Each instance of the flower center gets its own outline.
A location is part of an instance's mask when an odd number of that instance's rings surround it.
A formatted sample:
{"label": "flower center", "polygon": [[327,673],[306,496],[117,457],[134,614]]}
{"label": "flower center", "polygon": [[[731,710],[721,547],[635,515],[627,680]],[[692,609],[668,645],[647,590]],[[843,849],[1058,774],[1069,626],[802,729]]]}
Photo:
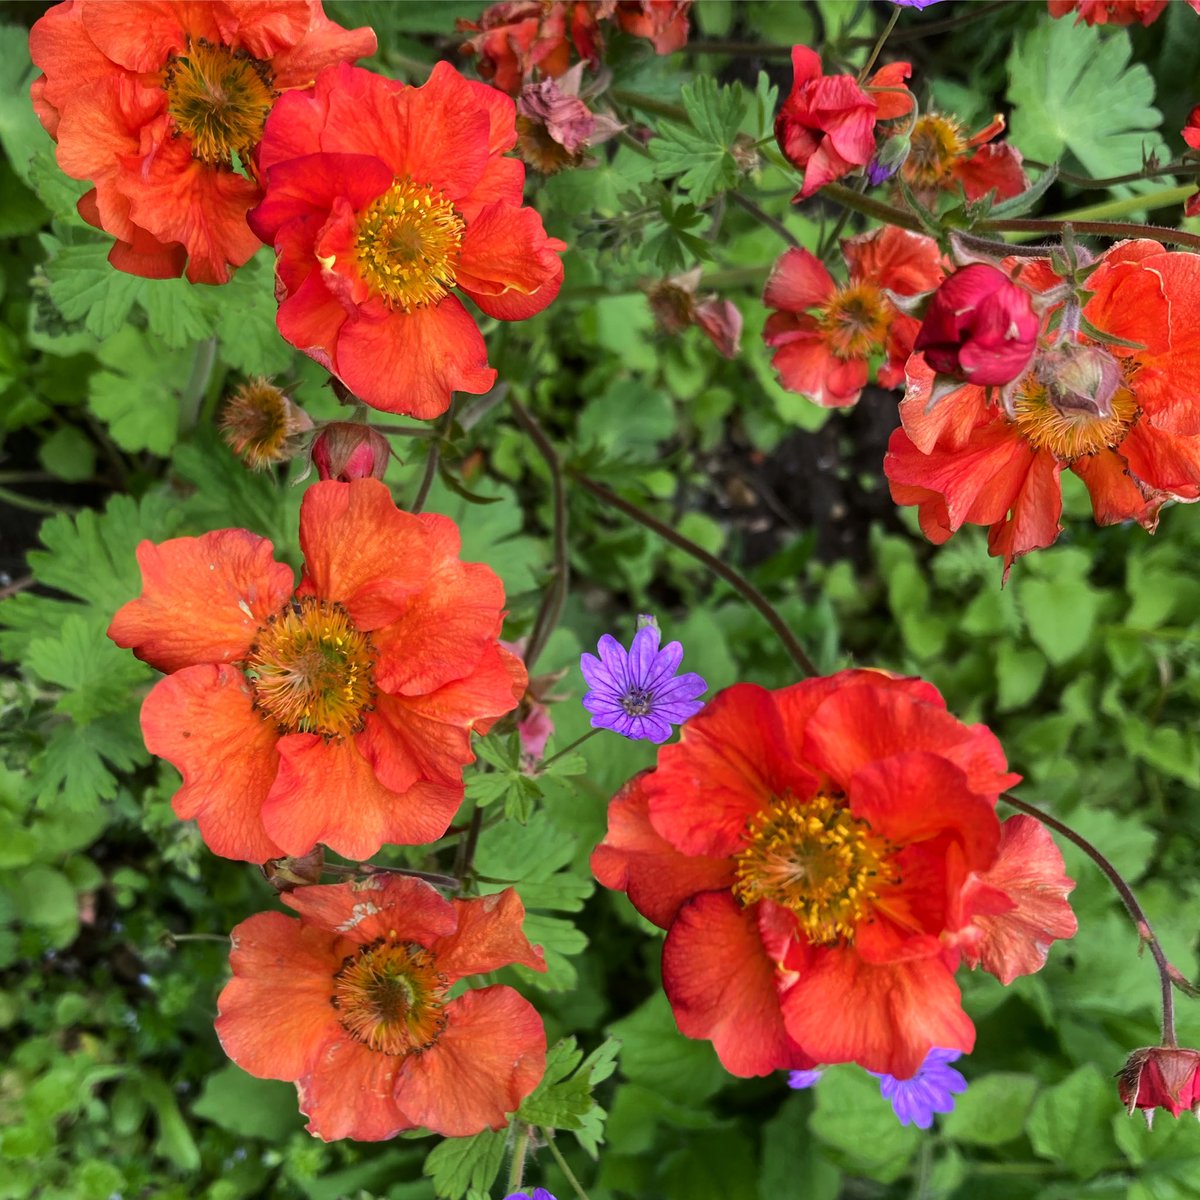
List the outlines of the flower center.
{"label": "flower center", "polygon": [[852,283],[835,292],[818,317],[818,322],[830,351],[840,359],[864,358],[882,348],[891,320],[892,314],[880,289],[872,283]]}
{"label": "flower center", "polygon": [[651,692],[646,689],[634,686],[629,689],[621,698],[620,702],[626,714],[630,716],[645,716],[651,712],[653,698]]}
{"label": "flower center", "polygon": [[1111,397],[1111,416],[1100,416],[1084,408],[1061,407],[1055,404],[1047,388],[1032,375],[1027,374],[1014,398],[1014,421],[1021,435],[1037,450],[1047,449],[1059,459],[1069,461],[1119,445],[1128,432],[1138,413],[1137,403],[1130,389],[1122,383]]}
{"label": "flower center", "polygon": [[246,672],[254,687],[256,708],[277,723],[281,734],[308,732],[336,739],[361,730],[374,696],[374,648],[368,635],[357,630],[343,606],[306,596],[290,604],[261,627],[246,662]]}
{"label": "flower center", "polygon": [[371,1049],[390,1055],[405,1055],[422,1051],[433,1045],[446,1025],[444,1006],[449,984],[445,976],[438,971],[433,953],[416,943],[393,943],[382,938],[346,958],[334,978],[335,990],[331,1001],[346,1032]]}
{"label": "flower center", "polygon": [[949,179],[953,162],[965,153],[967,146],[961,125],[953,119],[935,113],[920,116],[913,127],[909,154],[902,169],[903,177],[913,186],[921,189],[936,188]]}
{"label": "flower center", "polygon": [[746,905],[767,899],[790,910],[812,944],[852,942],[858,922],[868,916],[878,883],[890,881],[888,862],[891,847],[864,822],[850,815],[843,796],[820,793],[802,804],[789,797],[775,801],[750,821],[747,846],[737,855],[733,894]]}
{"label": "flower center", "polygon": [[249,56],[245,51],[231,49],[202,40],[189,43],[186,55],[172,57],[167,67],[164,86],[168,94],[168,112],[178,129],[191,139],[193,157],[210,164],[231,164],[234,154],[245,159],[261,139],[265,122],[277,94],[272,88],[273,77],[268,64]]}
{"label": "flower center", "polygon": [[407,312],[441,302],[456,282],[455,271],[466,223],[443,192],[405,178],[396,181],[389,190],[373,201],[359,216],[355,252],[362,278],[391,307],[398,307]]}

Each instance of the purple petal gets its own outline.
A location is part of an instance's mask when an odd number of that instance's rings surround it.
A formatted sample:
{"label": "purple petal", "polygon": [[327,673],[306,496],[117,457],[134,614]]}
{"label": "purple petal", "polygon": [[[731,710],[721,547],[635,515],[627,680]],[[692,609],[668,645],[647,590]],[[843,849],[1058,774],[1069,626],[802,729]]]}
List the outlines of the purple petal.
{"label": "purple petal", "polygon": [[658,651],[655,661],[645,677],[644,687],[651,691],[656,691],[668,681],[677,671],[681,663],[683,655],[683,646],[676,640]]}
{"label": "purple petal", "polygon": [[587,684],[592,688],[602,687],[607,684],[618,691],[620,686],[619,682],[612,680],[611,675],[607,668],[600,660],[590,653],[583,653],[580,658],[580,668]]}
{"label": "purple petal", "polygon": [[656,626],[644,626],[635,634],[629,654],[628,669],[628,682],[631,687],[646,688],[648,680],[654,671],[661,634]]}
{"label": "purple petal", "polygon": [[793,1070],[789,1072],[788,1087],[797,1090],[803,1090],[814,1086],[824,1073],[822,1069],[810,1069],[808,1070]]}
{"label": "purple petal", "polygon": [[623,692],[628,689],[629,681],[627,652],[611,635],[605,634],[600,638],[597,649],[604,667],[617,690]]}
{"label": "purple petal", "polygon": [[690,701],[707,691],[707,684],[703,677],[694,673],[687,673],[669,681],[658,688],[654,689],[655,700],[674,701],[681,700]]}

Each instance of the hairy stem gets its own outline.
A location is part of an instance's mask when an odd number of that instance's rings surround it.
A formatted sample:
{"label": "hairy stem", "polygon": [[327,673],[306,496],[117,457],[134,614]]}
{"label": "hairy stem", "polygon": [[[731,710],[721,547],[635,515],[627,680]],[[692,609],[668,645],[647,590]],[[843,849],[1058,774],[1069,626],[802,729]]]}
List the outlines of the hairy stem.
{"label": "hairy stem", "polygon": [[514,1192],[520,1188],[523,1181],[525,1159],[529,1142],[529,1128],[523,1125],[518,1127],[513,1147],[507,1186],[506,1191],[510,1193]]}
{"label": "hairy stem", "polygon": [[547,766],[564,756],[600,732],[599,727],[593,727],[580,736],[539,764],[539,771],[544,771]]}
{"label": "hairy stem", "polygon": [[559,1168],[563,1173],[579,1200],[591,1200],[555,1143],[552,1130],[542,1128],[541,1133],[545,1137],[547,1145]]}

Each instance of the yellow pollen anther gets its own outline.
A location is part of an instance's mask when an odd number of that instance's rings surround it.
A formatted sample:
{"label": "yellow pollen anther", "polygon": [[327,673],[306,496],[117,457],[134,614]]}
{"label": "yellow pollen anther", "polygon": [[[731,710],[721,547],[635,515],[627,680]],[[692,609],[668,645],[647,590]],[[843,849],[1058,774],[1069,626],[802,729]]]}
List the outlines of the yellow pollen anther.
{"label": "yellow pollen anther", "polygon": [[357,630],[344,608],[313,597],[304,597],[271,618],[258,632],[244,666],[255,693],[255,708],[276,722],[281,734],[310,732],[337,739],[361,730],[375,694],[373,675],[375,651],[368,635]]}
{"label": "yellow pollen anther", "polygon": [[920,191],[937,188],[950,180],[954,163],[966,152],[967,143],[962,126],[954,119],[936,113],[919,116],[911,133],[909,154],[902,167],[902,176],[911,186]]}
{"label": "yellow pollen anther", "polygon": [[880,289],[872,283],[852,283],[836,292],[824,306],[817,319],[828,347],[835,356],[841,359],[864,358],[882,349],[892,318],[892,313]]}
{"label": "yellow pollen anther", "polygon": [[210,164],[231,165],[235,154],[245,159],[261,139],[265,122],[276,97],[270,66],[240,50],[235,51],[202,39],[190,43],[185,54],[171,58],[165,73],[164,86],[168,94],[168,112],[179,132],[190,137],[193,157]]}
{"label": "yellow pollen anther", "polygon": [[1044,385],[1030,375],[1022,381],[1014,398],[1014,422],[1022,436],[1037,450],[1047,449],[1058,458],[1069,462],[1121,444],[1138,414],[1137,402],[1128,387],[1120,386],[1111,399],[1112,416],[1101,417],[1082,409],[1060,408],[1053,403]]}
{"label": "yellow pollen anther", "polygon": [[358,268],[364,281],[390,306],[408,312],[441,302],[456,283],[456,269],[466,222],[442,192],[407,178],[398,180],[359,215],[355,251]]}
{"label": "yellow pollen anther", "polygon": [[869,916],[879,885],[892,881],[889,863],[891,847],[862,821],[851,815],[843,797],[820,793],[803,803],[790,797],[775,801],[751,820],[747,845],[736,857],[736,876],[732,892],[745,905],[767,899],[791,911],[812,944],[852,943],[858,923]]}
{"label": "yellow pollen anther", "polygon": [[333,1006],[337,1011],[339,1021],[351,1036],[373,1050],[390,1055],[405,1055],[425,1050],[435,1043],[447,1023],[444,1008],[449,982],[437,969],[433,953],[415,943],[401,943],[380,939],[347,958],[334,978]]}

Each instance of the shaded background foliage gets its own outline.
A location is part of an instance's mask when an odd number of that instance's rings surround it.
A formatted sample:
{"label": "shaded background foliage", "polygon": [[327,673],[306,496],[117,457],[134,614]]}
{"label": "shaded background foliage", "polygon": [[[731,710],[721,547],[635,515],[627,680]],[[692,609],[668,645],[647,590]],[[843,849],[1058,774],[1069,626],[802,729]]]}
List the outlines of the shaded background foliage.
{"label": "shaded background foliage", "polygon": [[[320,370],[277,338],[266,251],[220,290],[118,275],[106,265],[107,242],[73,215],[81,186],[63,176],[28,104],[27,30],[40,5],[7,6],[0,41],[0,565],[0,1026],[7,1050],[0,1072],[0,1196],[420,1199],[487,1187],[504,1154],[503,1134],[447,1143],[426,1163],[435,1138],[324,1146],[304,1133],[291,1086],[253,1079],[226,1062],[211,1028],[216,994],[227,973],[226,931],[274,898],[252,869],[215,859],[169,809],[178,776],[143,751],[136,712],[154,673],[103,638],[112,611],[137,592],[136,542],[233,525],[258,531],[295,564],[300,465],[251,476],[212,433],[219,399],[247,373],[275,373],[317,421],[339,415]],[[1022,794],[1078,825],[1135,881],[1174,962],[1193,976],[1197,967],[1196,793],[1200,778],[1200,519],[1183,507],[1167,512],[1153,541],[1137,529],[1094,529],[1083,489],[1067,490],[1067,530],[1056,546],[1020,562],[1004,591],[979,529],[934,551],[890,504],[879,464],[895,417],[894,396],[871,389],[856,411],[831,416],[778,387],[760,339],[760,286],[783,243],[723,195],[736,183],[812,247],[836,215],[817,202],[788,209],[795,181],[768,163],[745,182],[716,155],[690,186],[674,180],[687,151],[646,156],[615,142],[596,167],[531,185],[549,231],[571,242],[562,297],[537,319],[487,335],[499,376],[537,416],[565,459],[743,570],[767,593],[825,671],[852,662],[920,673],[939,685],[958,716],[991,723],[1026,782]],[[679,1036],[658,983],[659,936],[620,896],[593,892],[586,857],[604,831],[606,798],[654,752],[608,735],[540,788],[536,815],[490,828],[479,845],[478,871],[518,883],[551,970],[511,978],[543,1011],[551,1039],[574,1034],[584,1052],[619,1038],[619,1067],[596,1088],[562,1089],[549,1124],[604,1140],[597,1164],[565,1133],[559,1143],[595,1199],[891,1196],[1200,1197],[1200,1131],[1165,1119],[1152,1135],[1119,1111],[1112,1076],[1130,1049],[1156,1041],[1156,979],[1116,901],[1088,863],[1067,847],[1082,931],[1037,974],[1005,989],[987,975],[964,981],[979,1044],[964,1066],[972,1087],[932,1134],[901,1127],[862,1071],[837,1067],[810,1094],[787,1093],[783,1079],[733,1080],[706,1045]],[[901,19],[886,55],[913,59],[916,87],[970,124],[1010,110],[1013,141],[1029,156],[1102,176],[1131,170],[1176,131],[1196,96],[1198,45],[1182,3],[1150,29],[1096,31],[1048,20],[1041,4],[949,5]],[[652,611],[715,690],[741,678],[780,687],[795,673],[763,619],[687,555],[578,488],[569,489],[571,595],[538,668],[567,669],[553,710],[559,747],[586,730],[577,655],[605,631],[630,634],[637,611]],[[529,631],[553,562],[547,465],[503,404],[469,399],[447,433],[429,507],[462,523],[465,558],[488,560],[507,584],[510,637]],[[829,61],[859,61],[888,14],[884,5],[697,0],[692,39],[759,41],[786,53],[653,55],[644,43],[612,39],[615,87],[674,104],[697,76],[742,82],[747,104],[731,128],[766,134],[791,43],[823,44]],[[674,339],[658,333],[638,284],[699,259],[746,316],[742,356],[728,364],[694,329]],[[329,3],[331,17],[379,31],[377,70],[416,82],[453,46],[454,4]],[[489,738],[467,795],[526,817],[533,796],[489,783],[513,760],[505,737]],[[417,491],[428,441],[400,436],[388,479],[401,503]],[[450,868],[456,840],[394,852],[379,861]],[[543,1151],[526,1174],[565,1197],[567,1184]],[[1087,201],[1061,182],[1046,200],[1050,212]],[[1195,1045],[1200,1019],[1185,1002],[1180,1037]],[[622,119],[664,122],[627,102]],[[936,32],[970,6],[978,19]]]}

